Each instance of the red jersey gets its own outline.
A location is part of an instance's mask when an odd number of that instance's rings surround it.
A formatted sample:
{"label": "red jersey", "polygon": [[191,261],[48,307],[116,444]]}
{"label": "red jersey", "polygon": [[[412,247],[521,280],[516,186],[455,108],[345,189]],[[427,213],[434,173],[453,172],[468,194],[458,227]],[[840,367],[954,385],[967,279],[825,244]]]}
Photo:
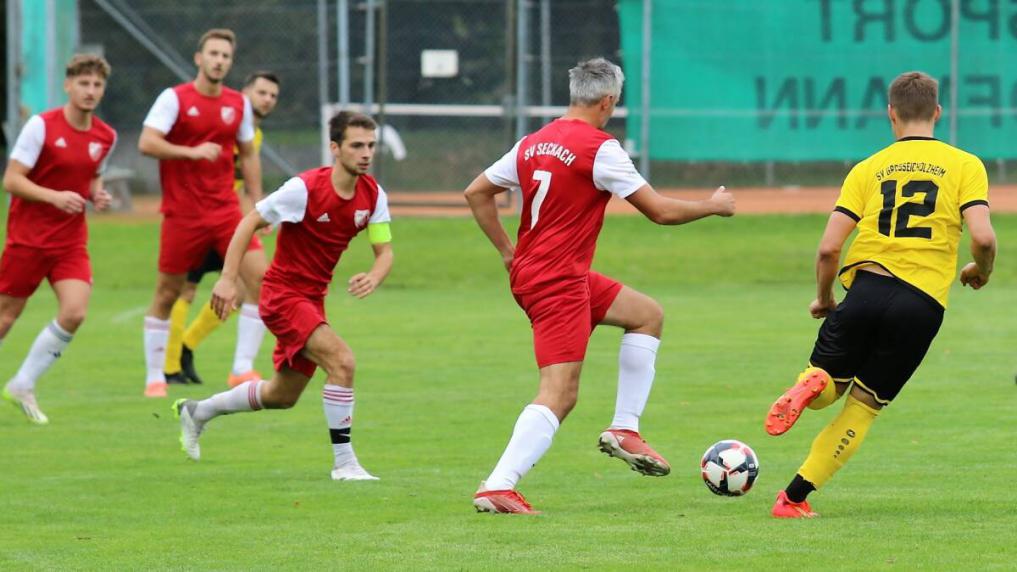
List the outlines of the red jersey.
{"label": "red jersey", "polygon": [[194,160],[160,160],[160,178],[163,194],[161,210],[166,216],[184,216],[194,219],[216,219],[227,213],[232,214],[239,211],[239,201],[234,189],[234,148],[237,141],[246,142],[254,139],[253,112],[247,99],[238,91],[224,87],[219,97],[209,97],[199,93],[192,82],[165,90],[156,101],[143,124],[164,133],[166,141],[172,144],[193,147],[206,142],[218,143],[223,149],[216,161]]}
{"label": "red jersey", "polygon": [[[52,190],[76,192],[86,199],[91,200],[91,182],[99,173],[116,140],[116,131],[93,115],[91,128],[82,132],[67,123],[62,107],[44,112],[29,119],[16,142],[10,158],[30,168],[27,177],[33,183]],[[86,213],[68,214],[46,203],[26,200],[13,195],[7,222],[6,244],[45,248],[83,246],[87,243]]]}
{"label": "red jersey", "polygon": [[309,297],[320,298],[325,296],[335,267],[350,241],[370,224],[388,222],[389,216],[386,195],[372,176],[364,175],[358,177],[354,196],[348,200],[339,197],[331,182],[332,167],[322,167],[304,172],[286,182],[281,188],[258,203],[256,208],[265,220],[280,227],[275,256],[264,278],[264,283],[267,288],[292,290]]}
{"label": "red jersey", "polygon": [[624,197],[646,184],[616,140],[611,135],[581,120],[559,119],[520,140],[512,150],[485,172],[489,180],[500,186],[521,188],[523,203],[518,238],[510,276],[512,291],[518,295],[527,294],[554,283],[572,280],[585,280],[590,269],[606,206],[612,194]]}

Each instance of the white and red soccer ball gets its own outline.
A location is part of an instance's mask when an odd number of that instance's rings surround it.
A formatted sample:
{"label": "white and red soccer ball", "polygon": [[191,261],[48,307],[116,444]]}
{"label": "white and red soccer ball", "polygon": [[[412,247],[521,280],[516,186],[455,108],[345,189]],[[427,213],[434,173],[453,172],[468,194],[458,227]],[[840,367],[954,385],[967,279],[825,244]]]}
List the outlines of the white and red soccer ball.
{"label": "white and red soccer ball", "polygon": [[704,454],[701,461],[702,477],[707,487],[715,494],[725,496],[742,496],[750,490],[758,474],[759,466],[757,458],[754,452],[748,445],[736,440],[723,440],[712,445]]}

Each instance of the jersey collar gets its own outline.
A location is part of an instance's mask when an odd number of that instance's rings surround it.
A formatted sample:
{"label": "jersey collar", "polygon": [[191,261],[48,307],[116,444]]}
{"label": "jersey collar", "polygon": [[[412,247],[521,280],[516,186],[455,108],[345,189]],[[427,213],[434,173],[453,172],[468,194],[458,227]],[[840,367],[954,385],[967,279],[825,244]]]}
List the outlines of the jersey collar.
{"label": "jersey collar", "polygon": [[917,140],[934,141],[938,140],[934,137],[918,136],[908,136],[897,140],[897,142]]}

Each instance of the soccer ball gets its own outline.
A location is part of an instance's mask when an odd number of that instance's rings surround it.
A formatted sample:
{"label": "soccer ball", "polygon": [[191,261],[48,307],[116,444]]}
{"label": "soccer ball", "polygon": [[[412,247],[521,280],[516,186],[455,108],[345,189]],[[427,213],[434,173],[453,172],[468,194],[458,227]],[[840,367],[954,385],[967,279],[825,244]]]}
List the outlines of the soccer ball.
{"label": "soccer ball", "polygon": [[759,465],[755,453],[748,445],[736,440],[722,440],[711,446],[704,454],[701,461],[702,477],[707,487],[715,494],[725,496],[741,496],[749,491],[758,475]]}

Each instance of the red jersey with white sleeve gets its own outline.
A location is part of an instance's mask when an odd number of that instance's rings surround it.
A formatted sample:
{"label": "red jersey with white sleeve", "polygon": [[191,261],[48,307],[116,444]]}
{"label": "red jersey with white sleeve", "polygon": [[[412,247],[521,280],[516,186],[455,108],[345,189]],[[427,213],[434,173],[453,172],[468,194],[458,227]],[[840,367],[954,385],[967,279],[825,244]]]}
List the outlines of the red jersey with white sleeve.
{"label": "red jersey with white sleeve", "polygon": [[366,175],[358,176],[354,196],[349,200],[341,198],[336,192],[331,181],[332,167],[322,167],[304,172],[290,179],[278,190],[256,204],[256,208],[262,217],[271,224],[280,226],[275,255],[263,281],[265,290],[289,290],[311,298],[322,298],[326,295],[335,267],[350,241],[370,224],[389,222],[390,218],[386,194],[373,177]]}
{"label": "red jersey with white sleeve", "polygon": [[200,94],[192,82],[164,90],[156,100],[144,121],[144,125],[163,133],[167,142],[177,145],[192,147],[208,142],[218,143],[222,148],[221,154],[215,161],[195,160],[160,160],[160,177],[163,193],[161,210],[167,217],[185,216],[191,219],[216,219],[225,213],[232,214],[240,211],[238,198],[234,190],[234,148],[236,142],[246,143],[254,140],[253,110],[249,100],[238,91],[223,86],[220,96],[212,97]]}
{"label": "red jersey with white sleeve", "polygon": [[485,171],[486,177],[497,186],[521,189],[523,202],[518,238],[510,276],[512,290],[515,295],[525,295],[562,282],[587,280],[606,206],[612,194],[623,199],[646,184],[617,140],[607,133],[581,120],[559,119],[520,140],[506,155]]}
{"label": "red jersey with white sleeve", "polygon": [[[31,117],[17,138],[10,158],[29,168],[27,178],[35,184],[56,191],[73,191],[90,201],[92,180],[105,169],[106,161],[117,140],[116,131],[93,115],[91,127],[87,130],[79,130],[67,123],[62,106]],[[86,213],[68,214],[47,203],[26,200],[13,195],[11,201],[7,224],[6,244],[42,248],[84,247],[87,242]]]}

